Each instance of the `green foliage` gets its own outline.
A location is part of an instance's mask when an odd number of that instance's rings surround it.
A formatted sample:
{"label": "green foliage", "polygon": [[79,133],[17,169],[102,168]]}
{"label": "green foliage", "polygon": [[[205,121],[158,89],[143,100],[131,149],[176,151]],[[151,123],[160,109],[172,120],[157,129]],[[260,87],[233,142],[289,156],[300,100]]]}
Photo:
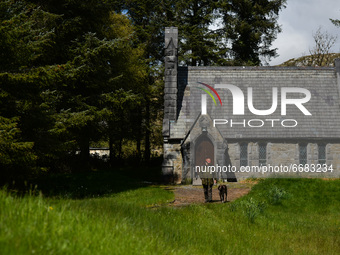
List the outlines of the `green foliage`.
{"label": "green foliage", "polygon": [[276,56],[276,49],[270,49],[271,44],[276,37],[277,33],[281,32],[281,28],[277,23],[279,11],[285,6],[286,0],[265,1],[259,0],[232,0],[222,4],[221,10],[223,22],[223,31],[225,40],[231,43],[231,53],[234,66],[235,65],[261,65],[261,58],[270,60],[271,58]]}
{"label": "green foliage", "polygon": [[[179,26],[179,59],[181,64],[194,66],[203,65],[260,65],[262,60],[264,61],[276,56],[276,49],[270,48],[273,41],[281,30],[277,23],[279,11],[285,7],[286,0],[265,1],[259,0],[238,0],[224,1],[190,0],[184,1],[164,0],[158,3],[147,0],[141,1],[125,0],[120,9],[126,11],[131,18],[136,29],[138,40],[146,45],[146,53],[153,60],[149,61],[155,64],[162,59],[162,52],[164,43],[163,32],[165,26]],[[217,27],[212,26],[217,24]]]}
{"label": "green foliage", "polygon": [[282,188],[276,187],[278,186],[274,186],[269,190],[268,195],[268,199],[270,204],[276,205],[281,204],[283,199],[285,199],[289,197],[289,194]]}
{"label": "green foliage", "polygon": [[[326,181],[313,179],[279,180],[265,180],[256,185],[252,191],[239,202],[246,201],[251,204],[256,204],[273,185],[280,187],[293,195],[281,205],[268,205],[265,214],[259,214],[253,224],[249,224],[249,220],[240,210],[230,211],[230,206],[240,201],[225,204],[201,204],[182,207],[172,207],[167,205],[174,199],[173,193],[158,186],[140,187],[120,176],[110,179],[116,182],[124,181],[125,189],[114,190],[104,197],[96,195],[97,190],[92,190],[95,197],[80,199],[53,199],[39,195],[16,196],[4,190],[0,190],[0,217],[1,221],[0,238],[0,249],[5,254],[50,254],[109,254],[113,251],[117,254],[284,254],[336,254],[340,253],[339,238],[339,206],[340,186],[339,180]],[[98,176],[84,177],[88,184],[99,181],[110,176]],[[91,187],[86,185],[79,190]]]}
{"label": "green foliage", "polygon": [[[162,146],[161,130],[162,126],[163,88],[162,67],[165,26],[178,26],[180,30],[180,46],[179,53],[181,63],[191,65],[242,64],[259,64],[259,55],[275,55],[269,48],[275,33],[279,31],[276,23],[278,13],[285,1],[231,1],[227,3],[220,1],[193,0],[185,1],[164,0],[160,3],[148,0],[104,1],[98,0],[24,1],[5,0],[0,2],[0,116],[14,124],[18,133],[10,135],[10,122],[4,121],[3,136],[8,138],[3,142],[2,156],[5,160],[6,168],[15,169],[6,171],[6,175],[15,176],[15,172],[35,173],[38,169],[46,171],[68,171],[76,165],[79,170],[90,169],[89,144],[105,140],[109,144],[111,160],[121,160],[126,154],[123,150],[129,146],[129,154],[134,154],[138,161],[143,160],[148,161],[152,155],[151,147]],[[213,30],[209,27],[219,18],[223,16],[221,29]],[[249,34],[251,38],[248,45],[244,39]],[[26,160],[23,154],[30,149]],[[246,52],[244,46],[252,49]],[[10,148],[9,143],[15,144]]]}
{"label": "green foliage", "polygon": [[246,200],[242,201],[241,205],[243,209],[243,212],[251,223],[255,223],[255,219],[259,214],[263,213],[264,210],[266,206],[265,202],[259,202],[252,198],[248,199],[250,200]]}
{"label": "green foliage", "polygon": [[218,1],[211,1],[203,0],[201,1],[193,0],[187,1],[178,1],[176,5],[176,16],[177,20],[176,22],[179,27],[180,35],[180,41],[179,60],[190,66],[207,66],[217,64],[219,60],[218,34],[210,29],[210,25],[212,25],[216,17],[216,13],[218,6]]}
{"label": "green foliage", "polygon": [[37,157],[32,150],[34,144],[30,142],[21,142],[20,132],[17,121],[19,119],[8,119],[0,116],[0,177],[1,181],[8,179],[21,178],[25,175],[30,174],[35,170],[35,161]]}
{"label": "green foliage", "polygon": [[340,27],[340,20],[338,19],[330,19],[333,24],[338,27]]}
{"label": "green foliage", "polygon": [[12,72],[43,64],[48,62],[48,55],[53,52],[55,35],[55,30],[56,22],[61,16],[43,11],[40,7],[27,3],[24,1],[5,1],[1,3],[0,10],[0,56],[2,60],[0,64],[0,71],[4,70]]}
{"label": "green foliage", "polygon": [[[57,5],[54,1],[49,1],[33,3],[29,1],[7,1],[0,2],[0,56],[2,60],[0,64],[0,116],[10,119],[15,119],[21,137],[16,140],[8,135],[8,139],[30,145],[36,166],[46,170],[61,171],[68,170],[67,162],[79,152],[79,169],[87,169],[89,161],[89,144],[100,140],[117,139],[111,133],[128,140],[135,138],[130,135],[140,127],[134,122],[130,122],[146,91],[143,81],[145,80],[147,67],[141,57],[144,49],[132,41],[134,30],[128,18],[113,11],[115,6],[108,1],[63,1]],[[113,126],[112,122],[119,122],[119,128],[124,127],[127,133],[117,133]],[[21,160],[14,168],[28,168]],[[115,104],[109,99],[111,94],[116,94]],[[112,104],[123,106],[123,111],[118,107]],[[121,96],[128,93],[129,97]]]}

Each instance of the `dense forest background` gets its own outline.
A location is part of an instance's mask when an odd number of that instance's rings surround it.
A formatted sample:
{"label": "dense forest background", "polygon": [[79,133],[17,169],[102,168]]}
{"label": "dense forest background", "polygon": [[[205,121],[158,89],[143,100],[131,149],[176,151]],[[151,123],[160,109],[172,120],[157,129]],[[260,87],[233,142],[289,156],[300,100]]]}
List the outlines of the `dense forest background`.
{"label": "dense forest background", "polygon": [[42,173],[72,172],[93,169],[95,160],[89,153],[89,147],[110,147],[110,165],[135,164],[147,164],[154,157],[153,152],[162,146],[161,130],[163,102],[163,67],[164,27],[179,26],[179,61],[181,65],[261,65],[276,55],[276,49],[272,49],[271,45],[280,29],[277,21],[280,10],[285,7],[285,0],[163,0],[159,1],[145,0],[127,0],[123,1],[107,0],[1,0],[0,8],[0,180],[4,182],[16,179],[23,179]]}

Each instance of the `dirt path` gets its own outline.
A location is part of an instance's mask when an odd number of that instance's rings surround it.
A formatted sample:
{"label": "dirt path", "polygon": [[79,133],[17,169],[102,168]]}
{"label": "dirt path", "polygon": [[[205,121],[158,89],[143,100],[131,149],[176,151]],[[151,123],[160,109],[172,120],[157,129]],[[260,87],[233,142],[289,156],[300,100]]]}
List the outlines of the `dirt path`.
{"label": "dirt path", "polygon": [[[173,190],[175,195],[175,200],[170,204],[173,206],[183,206],[193,204],[197,204],[204,203],[204,195],[202,186],[182,185],[176,186],[169,186],[165,189]],[[248,182],[230,183],[225,183],[228,187],[228,194],[227,201],[229,202],[248,194],[255,182],[251,182],[247,181]],[[219,199],[218,188],[217,190],[218,185],[214,185],[213,190],[212,199],[213,197],[213,203],[221,203]]]}

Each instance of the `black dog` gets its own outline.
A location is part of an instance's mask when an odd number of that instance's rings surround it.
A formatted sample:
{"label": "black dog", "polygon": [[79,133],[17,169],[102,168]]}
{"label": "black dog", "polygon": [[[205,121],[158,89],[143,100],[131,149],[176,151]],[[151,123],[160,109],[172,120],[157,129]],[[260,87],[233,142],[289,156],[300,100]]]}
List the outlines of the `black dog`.
{"label": "black dog", "polygon": [[[218,187],[220,199],[222,203],[227,202],[227,186],[225,185],[219,185],[219,187]],[[224,194],[225,196],[225,201],[224,198]]]}

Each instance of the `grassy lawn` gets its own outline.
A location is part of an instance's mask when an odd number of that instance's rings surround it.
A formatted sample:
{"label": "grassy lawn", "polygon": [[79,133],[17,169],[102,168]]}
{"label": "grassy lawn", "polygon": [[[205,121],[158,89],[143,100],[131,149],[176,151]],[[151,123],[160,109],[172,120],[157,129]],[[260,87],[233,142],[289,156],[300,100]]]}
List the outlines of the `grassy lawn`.
{"label": "grassy lawn", "polygon": [[[138,182],[134,182],[119,175],[98,173],[97,175],[85,176],[81,186],[77,191],[71,175],[67,184],[62,179],[53,181],[57,184],[54,193],[48,196],[40,195],[32,195],[19,196],[2,189],[0,193],[0,254],[6,254],[340,254],[340,180],[298,179],[271,179],[260,181],[247,196],[228,204],[205,204],[182,207],[172,207],[167,204],[175,199],[173,193],[161,186],[147,186]],[[59,184],[64,191],[57,194]],[[103,183],[99,187],[97,182]]]}

